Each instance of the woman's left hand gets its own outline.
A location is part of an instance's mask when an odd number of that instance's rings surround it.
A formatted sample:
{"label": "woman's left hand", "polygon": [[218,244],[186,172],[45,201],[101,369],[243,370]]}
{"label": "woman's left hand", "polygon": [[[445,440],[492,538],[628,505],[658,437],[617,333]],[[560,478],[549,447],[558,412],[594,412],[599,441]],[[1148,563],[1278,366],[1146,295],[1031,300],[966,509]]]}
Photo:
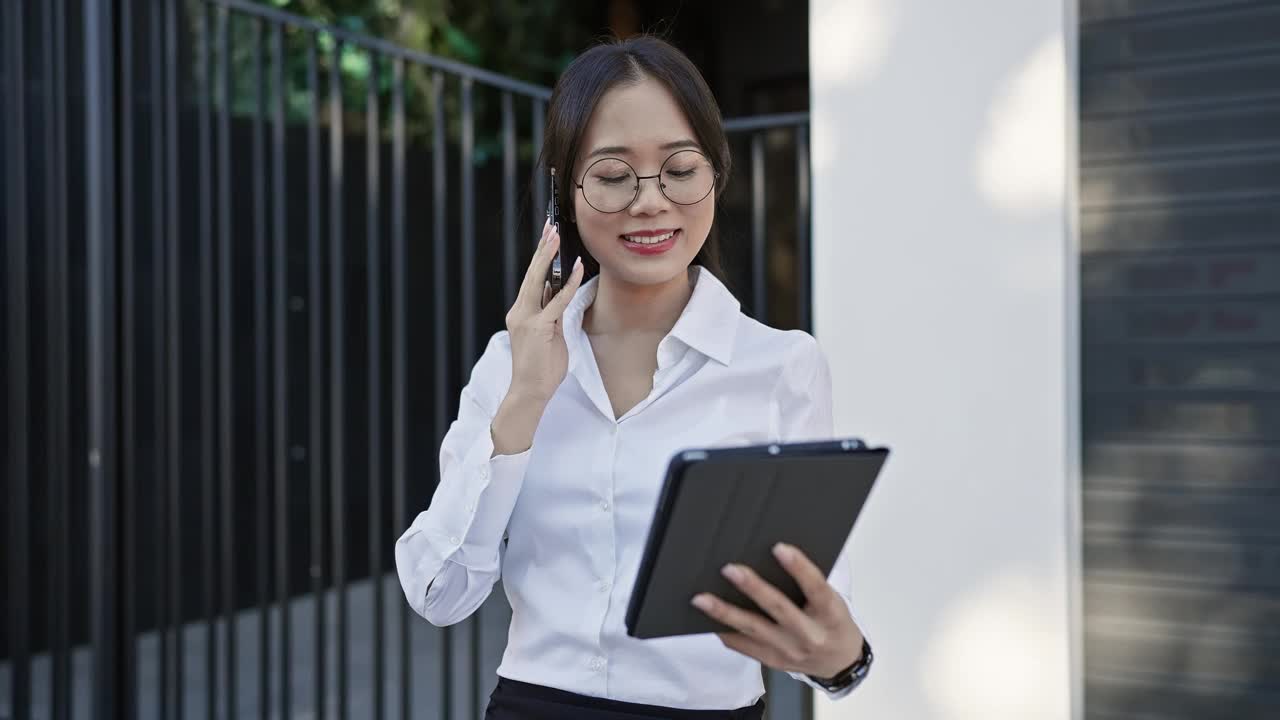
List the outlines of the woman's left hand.
{"label": "woman's left hand", "polygon": [[820,678],[830,678],[852,665],[861,655],[863,637],[847,606],[815,564],[796,548],[779,542],[773,552],[783,567],[796,579],[806,598],[805,608],[797,607],[786,595],[745,565],[729,564],[722,571],[725,577],[767,613],[768,617],[740,608],[709,593],[701,593],[693,598],[693,605],[738,632],[716,633],[724,645],[777,670],[801,673]]}

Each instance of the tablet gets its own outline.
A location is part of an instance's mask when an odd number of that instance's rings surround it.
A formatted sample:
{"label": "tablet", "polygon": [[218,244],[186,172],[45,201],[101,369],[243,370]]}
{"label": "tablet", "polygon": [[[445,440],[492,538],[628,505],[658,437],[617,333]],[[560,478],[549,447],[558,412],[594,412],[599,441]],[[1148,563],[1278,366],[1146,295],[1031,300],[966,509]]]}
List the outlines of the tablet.
{"label": "tablet", "polygon": [[764,614],[757,605],[722,576],[719,570],[730,561],[749,566],[803,608],[804,596],[797,583],[772,555],[773,544],[783,541],[799,548],[828,576],[889,454],[887,448],[871,448],[855,438],[829,441],[681,451],[670,461],[628,607],[625,624],[629,636],[644,639],[732,630],[689,604],[698,592],[710,592],[740,607]]}

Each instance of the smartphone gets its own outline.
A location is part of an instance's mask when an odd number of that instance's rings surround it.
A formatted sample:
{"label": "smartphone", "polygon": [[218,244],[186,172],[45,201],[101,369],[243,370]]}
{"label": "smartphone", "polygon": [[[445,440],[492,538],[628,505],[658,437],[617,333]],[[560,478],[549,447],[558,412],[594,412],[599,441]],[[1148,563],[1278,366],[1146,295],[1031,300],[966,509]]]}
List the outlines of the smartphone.
{"label": "smartphone", "polygon": [[[561,253],[558,249],[552,260],[547,272],[546,281],[551,289],[551,297],[555,296],[564,286],[564,276],[562,270]],[[559,207],[555,167],[550,167],[550,198],[546,209],[547,219],[558,232],[559,222]]]}

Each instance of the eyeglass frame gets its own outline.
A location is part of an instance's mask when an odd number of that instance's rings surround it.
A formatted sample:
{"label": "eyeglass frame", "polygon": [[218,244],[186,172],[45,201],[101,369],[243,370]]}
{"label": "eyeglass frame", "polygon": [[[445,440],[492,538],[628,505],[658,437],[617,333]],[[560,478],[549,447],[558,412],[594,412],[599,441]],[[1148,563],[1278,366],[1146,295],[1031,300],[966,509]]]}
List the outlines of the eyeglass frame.
{"label": "eyeglass frame", "polygon": [[[570,179],[576,189],[582,190],[584,201],[593,209],[603,214],[614,214],[626,211],[640,197],[641,182],[646,179],[660,178],[667,163],[676,155],[687,152],[691,152],[699,155],[707,161],[708,165],[713,167],[710,159],[702,151],[691,148],[682,148],[674,152],[664,160],[659,169],[659,173],[647,176],[641,176],[635,168],[628,162],[620,158],[609,156],[603,157],[594,161],[584,169],[583,179],[594,165],[607,160],[615,160],[624,164],[630,169],[636,180],[634,187],[635,189],[632,199],[620,209],[615,211],[604,211],[597,208],[587,199],[583,184],[574,179]],[[671,203],[685,207],[695,205],[703,201],[714,192],[721,174],[713,169],[713,184],[703,196],[697,200],[689,203],[681,203],[674,200],[666,194],[664,184],[659,180],[658,185],[660,194]]]}

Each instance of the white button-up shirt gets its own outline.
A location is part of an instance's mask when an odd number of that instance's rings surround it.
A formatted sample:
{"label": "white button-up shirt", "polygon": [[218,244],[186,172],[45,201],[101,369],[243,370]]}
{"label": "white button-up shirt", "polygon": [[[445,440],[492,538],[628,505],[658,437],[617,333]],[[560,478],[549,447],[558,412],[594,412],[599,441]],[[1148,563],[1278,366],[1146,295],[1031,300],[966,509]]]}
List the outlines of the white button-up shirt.
{"label": "white button-up shirt", "polygon": [[[506,331],[493,335],[461,395],[459,414],[444,438],[440,459],[441,477],[429,508],[419,514],[394,547],[398,574],[410,606],[433,624],[445,626],[464,620],[484,602],[500,575],[513,613],[499,676],[596,697],[689,709],[730,709],[753,705],[764,693],[759,662],[727,648],[712,633],[644,640],[626,635],[625,614],[669,459],[681,449],[832,438],[831,374],[815,338],[803,332],[774,330],[740,313],[738,302],[716,277],[698,267],[694,290],[676,325],[657,347],[658,366],[650,395],[616,419],[581,319],[595,297],[598,277],[584,284],[569,303],[562,322],[569,354],[568,374],[546,407],[529,451],[494,458],[490,425],[511,383],[511,349]],[[846,546],[828,580],[848,603],[850,581]],[[802,674],[791,675],[818,688]]]}

